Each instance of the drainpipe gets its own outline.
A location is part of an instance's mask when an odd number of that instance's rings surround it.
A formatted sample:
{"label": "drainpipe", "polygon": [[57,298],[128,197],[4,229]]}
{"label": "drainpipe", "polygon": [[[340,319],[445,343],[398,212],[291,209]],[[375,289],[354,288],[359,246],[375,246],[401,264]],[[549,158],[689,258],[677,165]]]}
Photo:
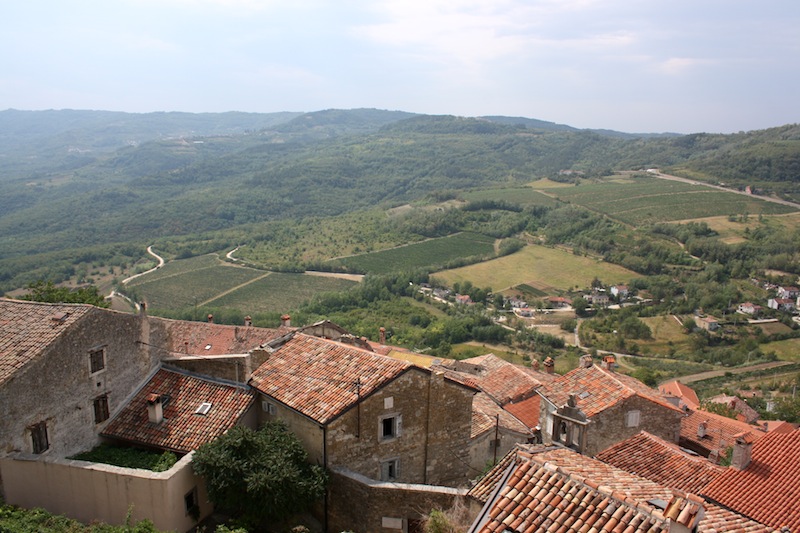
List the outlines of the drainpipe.
{"label": "drainpipe", "polygon": [[[324,520],[323,531],[328,532],[328,524],[329,520],[328,516],[329,496],[330,488],[326,487],[323,505],[324,505]],[[327,449],[327,426],[322,426],[323,442],[323,466],[327,473],[328,466]]]}

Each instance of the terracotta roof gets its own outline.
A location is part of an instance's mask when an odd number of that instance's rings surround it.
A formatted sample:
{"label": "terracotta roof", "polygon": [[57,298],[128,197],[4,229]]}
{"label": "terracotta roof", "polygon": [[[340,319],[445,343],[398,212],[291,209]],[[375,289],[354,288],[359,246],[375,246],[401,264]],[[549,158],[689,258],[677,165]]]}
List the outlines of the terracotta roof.
{"label": "terracotta roof", "polygon": [[217,355],[240,354],[245,353],[261,345],[294,331],[293,328],[280,327],[276,329],[247,326],[235,326],[210,323],[162,319],[157,319],[163,321],[167,330],[168,336],[166,349],[176,355]]}
{"label": "terracotta roof", "polygon": [[13,300],[0,298],[0,384],[5,383],[16,372],[32,361],[60,335],[84,316],[97,308],[88,305],[74,304],[54,304]]}
{"label": "terracotta roof", "polygon": [[544,383],[531,372],[525,371],[522,367],[515,365],[492,354],[485,355],[466,359],[461,362],[476,365],[480,365],[483,369],[476,377],[478,384],[482,391],[488,394],[500,405],[504,405],[512,401],[518,401],[534,395],[534,391]]}
{"label": "terracotta roof", "polygon": [[655,390],[651,389],[634,378],[604,369],[596,365],[589,367],[579,367],[556,379],[551,383],[543,385],[539,390],[540,394],[553,404],[559,407],[567,404],[570,394],[576,394],[577,405],[587,417],[591,417],[631,397],[638,396],[670,409],[680,411],[682,410],[671,403]]}
{"label": "terracotta roof", "polygon": [[[773,529],[711,502],[701,502],[698,498],[667,487],[565,448],[521,445],[510,453],[469,492],[469,496],[488,503],[470,531],[505,531],[522,532],[545,531],[667,531],[666,512],[654,507],[654,500],[660,500],[664,503],[702,505],[705,515],[696,527],[698,532],[734,531],[752,533],[764,533]],[[476,527],[486,515],[489,519],[480,527]],[[494,491],[498,484],[502,488],[493,499]]]}
{"label": "terracotta roof", "polygon": [[688,453],[674,444],[643,431],[630,438],[615,444],[596,455],[597,459],[670,488],[694,493],[698,493],[725,469],[695,454]]}
{"label": "terracotta roof", "polygon": [[[634,500],[580,476],[575,475],[553,463],[547,462],[537,455],[518,454],[503,487],[479,518],[486,521],[474,530],[478,532],[595,531],[669,531],[669,524],[662,511],[644,502]],[[670,494],[666,513],[674,509],[675,518],[691,530],[702,515],[702,501],[693,497],[676,497]]]}
{"label": "terracotta roof", "polygon": [[698,409],[700,406],[700,402],[694,390],[688,386],[675,380],[659,385],[659,391],[664,395],[676,397],[680,399],[680,406],[685,406],[691,409]]}
{"label": "terracotta roof", "polygon": [[298,332],[292,338],[269,354],[268,358],[253,374],[251,383],[256,389],[321,424],[327,424],[364,398],[410,369],[415,368],[412,364],[394,359],[352,346],[303,334]]}
{"label": "terracotta roof", "polygon": [[496,425],[504,429],[514,431],[523,434],[529,434],[530,430],[527,426],[511,414],[502,408],[487,395],[483,392],[479,392],[473,397],[472,408],[472,415],[471,438],[474,438],[488,431],[494,431]]}
{"label": "terracotta roof", "polygon": [[[689,411],[688,415],[681,420],[680,445],[707,456],[711,452],[723,452],[734,443],[734,436],[743,432],[751,432],[757,439],[767,434],[761,426],[750,425],[744,422],[706,411]],[[700,437],[697,432],[700,424],[705,424],[704,436]]]}
{"label": "terracotta roof", "polygon": [[529,428],[533,429],[539,425],[540,409],[540,395],[536,394],[527,399],[507,404],[502,407],[522,422]]}
{"label": "terracotta roof", "polygon": [[721,394],[708,399],[707,402],[725,405],[732,410],[740,414],[743,418],[739,419],[751,424],[754,423],[758,420],[759,416],[758,412],[752,408],[742,399],[736,396]]}
{"label": "terracotta roof", "polygon": [[[255,394],[247,389],[204,379],[183,373],[162,368],[158,371],[106,427],[101,435],[159,448],[184,453],[194,450],[204,443],[212,441],[233,426],[254,402]],[[161,397],[163,402],[165,395],[169,398],[163,406],[163,421],[157,424],[150,422],[147,406],[148,398]],[[211,407],[206,414],[195,414],[199,407],[206,402],[210,403]]]}
{"label": "terracotta roof", "polygon": [[791,531],[800,531],[800,508],[797,504],[800,499],[800,429],[789,433],[770,433],[760,439],[753,445],[750,464],[742,471],[730,467],[703,491],[703,495],[752,518],[776,528],[789,527]]}

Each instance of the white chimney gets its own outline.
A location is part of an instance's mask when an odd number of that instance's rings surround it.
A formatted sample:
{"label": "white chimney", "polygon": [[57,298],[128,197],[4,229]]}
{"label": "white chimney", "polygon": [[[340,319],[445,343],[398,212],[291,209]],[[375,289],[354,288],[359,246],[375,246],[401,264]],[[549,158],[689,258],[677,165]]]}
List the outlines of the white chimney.
{"label": "white chimney", "polygon": [[149,394],[146,400],[149,422],[155,424],[160,424],[163,420],[163,409],[161,396],[157,394]]}
{"label": "white chimney", "polygon": [[701,438],[705,437],[707,428],[707,421],[703,421],[698,425],[697,434],[698,437]]}
{"label": "white chimney", "polygon": [[285,314],[281,316],[281,326],[284,327],[291,327],[291,319],[290,315],[286,314]]}
{"label": "white chimney", "polygon": [[585,355],[580,358],[580,366],[583,368],[591,368],[593,365],[593,360],[591,355]]}

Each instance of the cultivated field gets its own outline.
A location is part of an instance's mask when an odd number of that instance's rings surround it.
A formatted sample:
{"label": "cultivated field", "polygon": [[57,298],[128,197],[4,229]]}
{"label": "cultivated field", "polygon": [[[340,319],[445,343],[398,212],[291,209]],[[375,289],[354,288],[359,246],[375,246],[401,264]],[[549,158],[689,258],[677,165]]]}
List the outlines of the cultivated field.
{"label": "cultivated field", "polygon": [[779,359],[789,361],[800,361],[800,339],[793,338],[785,340],[772,342],[760,345],[759,347],[764,353],[775,352]]}
{"label": "cultivated field", "polygon": [[468,201],[479,201],[483,200],[504,201],[512,204],[552,206],[557,202],[552,198],[531,187],[518,187],[515,188],[489,189],[470,191],[463,193],[464,199]]}
{"label": "cultivated field", "polygon": [[629,224],[638,226],[660,222],[693,219],[704,217],[748,214],[752,215],[765,214],[778,214],[794,212],[794,208],[764,201],[757,198],[717,190],[703,186],[652,178],[637,178],[628,182],[617,183],[609,182],[583,184],[575,187],[549,190],[548,193],[562,200],[581,205]]}
{"label": "cultivated field", "polygon": [[494,253],[494,239],[483,235],[465,232],[442,238],[434,239],[381,251],[339,259],[330,262],[343,265],[355,270],[371,273],[383,273],[400,270],[409,270],[422,267],[445,264],[451,261],[470,256],[488,256]]}
{"label": "cultivated field", "polygon": [[527,284],[550,294],[560,291],[589,286],[595,276],[606,284],[625,283],[639,275],[620,266],[573,254],[560,249],[535,245],[531,245],[514,254],[482,263],[436,273],[435,278],[450,286],[456,282],[471,281],[475,286],[490,287],[496,291],[522,284]]}
{"label": "cultivated field", "polygon": [[220,260],[212,254],[184,260],[171,261],[158,270],[134,280],[130,284],[152,309],[167,309],[174,310],[195,306],[229,307],[250,313],[276,311],[281,312],[295,308],[318,293],[344,290],[354,285],[354,281],[339,278],[297,274],[270,273],[265,271],[231,265]]}
{"label": "cultivated field", "polygon": [[646,317],[640,319],[651,329],[653,340],[644,340],[638,339],[635,341],[639,346],[641,351],[649,355],[656,355],[665,356],[670,354],[670,352],[677,353],[685,352],[688,348],[689,342],[689,338],[682,326],[671,314],[666,316]]}

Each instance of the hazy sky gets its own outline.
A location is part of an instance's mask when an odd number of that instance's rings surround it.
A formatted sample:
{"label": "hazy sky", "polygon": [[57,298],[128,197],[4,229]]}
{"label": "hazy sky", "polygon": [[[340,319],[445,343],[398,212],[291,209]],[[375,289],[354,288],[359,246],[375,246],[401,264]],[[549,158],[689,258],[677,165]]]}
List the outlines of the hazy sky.
{"label": "hazy sky", "polygon": [[96,109],[138,112],[163,111],[315,111],[320,109],[370,107],[432,114],[525,116],[587,128],[607,128],[630,132],[734,132],[800,122],[800,0],[101,0],[21,0],[3,2],[0,20],[0,109]]}

